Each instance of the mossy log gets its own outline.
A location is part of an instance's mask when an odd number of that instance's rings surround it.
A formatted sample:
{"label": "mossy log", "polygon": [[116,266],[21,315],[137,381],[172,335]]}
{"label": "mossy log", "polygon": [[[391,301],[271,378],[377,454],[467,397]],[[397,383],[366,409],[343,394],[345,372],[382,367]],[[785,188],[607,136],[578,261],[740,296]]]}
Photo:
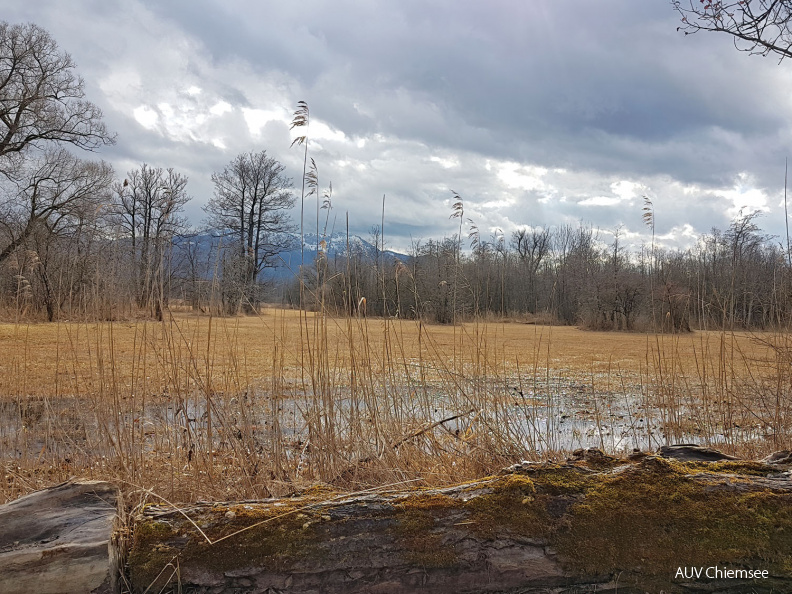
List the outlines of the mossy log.
{"label": "mossy log", "polygon": [[34,493],[0,506],[0,591],[4,594],[43,594],[82,593],[104,594],[117,591],[116,577],[119,569],[114,553],[118,548],[111,545],[114,523],[117,518],[117,489],[109,483],[94,481],[66,483]]}
{"label": "mossy log", "polygon": [[134,591],[311,593],[514,592],[526,593],[641,592],[792,592],[792,478],[786,468],[755,462],[725,461],[715,463],[670,461],[651,456],[633,462],[588,454],[564,465],[522,463],[496,476],[445,489],[417,489],[394,492],[344,494],[318,488],[289,499],[197,504],[179,510],[151,504],[135,512],[133,543],[128,558],[128,577]]}

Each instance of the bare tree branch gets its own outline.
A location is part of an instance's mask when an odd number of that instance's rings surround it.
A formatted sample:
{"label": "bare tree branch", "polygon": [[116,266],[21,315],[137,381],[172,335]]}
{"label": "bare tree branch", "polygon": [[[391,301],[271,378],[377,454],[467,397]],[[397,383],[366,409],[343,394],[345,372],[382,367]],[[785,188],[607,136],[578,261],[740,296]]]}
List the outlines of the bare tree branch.
{"label": "bare tree branch", "polygon": [[[47,32],[34,24],[12,25],[0,20],[0,157],[21,152],[32,146],[42,147],[51,142],[71,144],[82,149],[91,150],[114,142],[114,136],[108,132],[102,120],[102,112],[96,105],[84,99],[84,82],[74,71],[74,63],[68,53],[60,51],[57,44]],[[7,175],[5,162],[0,162],[0,170]]]}
{"label": "bare tree branch", "polygon": [[672,0],[673,7],[680,14],[682,24],[677,28],[687,35],[701,31],[710,31],[726,33],[732,36],[736,48],[741,51],[764,56],[771,54],[778,54],[781,60],[792,55],[792,31],[789,26],[792,19],[792,0],[745,0],[724,2],[715,0]]}

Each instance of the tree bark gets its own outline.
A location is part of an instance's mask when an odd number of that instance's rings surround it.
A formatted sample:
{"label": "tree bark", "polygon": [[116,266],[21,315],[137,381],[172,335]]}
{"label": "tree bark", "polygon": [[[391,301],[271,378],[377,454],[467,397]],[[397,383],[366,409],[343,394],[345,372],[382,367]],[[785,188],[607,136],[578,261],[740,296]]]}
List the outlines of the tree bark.
{"label": "tree bark", "polygon": [[106,482],[91,481],[62,484],[43,491],[36,492],[4,505],[0,505],[0,592],[7,594],[38,594],[79,593],[106,594],[116,591],[118,570],[114,554],[118,549],[110,546],[117,509],[118,494],[113,486]]}
{"label": "tree bark", "polygon": [[[336,593],[455,593],[512,592],[517,593],[650,592],[792,592],[792,513],[792,478],[776,467],[754,462],[682,463],[649,456],[638,462],[586,455],[569,465],[520,464],[498,476],[446,489],[347,494],[319,490],[289,499],[244,502],[199,503],[179,510],[149,504],[135,514],[134,542],[129,555],[129,575],[134,592],[151,591],[209,593],[243,592]],[[677,571],[689,567],[768,571],[762,578],[687,579]]]}

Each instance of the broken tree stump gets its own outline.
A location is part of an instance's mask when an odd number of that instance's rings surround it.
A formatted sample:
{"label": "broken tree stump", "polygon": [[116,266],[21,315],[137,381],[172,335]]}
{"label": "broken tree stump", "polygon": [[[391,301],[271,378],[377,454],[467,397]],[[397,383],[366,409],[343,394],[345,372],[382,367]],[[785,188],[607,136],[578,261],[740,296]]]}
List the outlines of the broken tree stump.
{"label": "broken tree stump", "polygon": [[505,470],[502,474],[450,488],[345,494],[317,488],[293,498],[252,502],[199,503],[177,510],[166,506],[148,505],[136,511],[132,546],[128,558],[128,578],[134,592],[253,593],[462,593],[507,592],[521,593],[646,592],[792,592],[792,477],[786,469],[752,461],[683,462],[650,456],[638,461],[599,458],[562,465],[523,463]]}
{"label": "broken tree stump", "polygon": [[107,482],[86,481],[66,483],[34,493],[0,506],[0,591],[4,594],[48,594],[79,593],[108,594],[116,590],[117,563],[111,541],[117,511],[118,493],[114,486]]}

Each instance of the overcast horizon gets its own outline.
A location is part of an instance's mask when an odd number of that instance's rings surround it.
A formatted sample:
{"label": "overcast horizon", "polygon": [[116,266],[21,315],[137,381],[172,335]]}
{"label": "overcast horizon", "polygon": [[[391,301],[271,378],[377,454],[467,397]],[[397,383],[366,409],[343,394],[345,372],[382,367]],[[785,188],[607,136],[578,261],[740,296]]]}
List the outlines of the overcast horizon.
{"label": "overcast horizon", "polygon": [[406,251],[413,240],[448,237],[458,231],[458,221],[450,219],[453,189],[465,200],[465,213],[487,238],[499,228],[507,238],[520,226],[592,225],[606,244],[621,227],[621,242],[636,247],[651,236],[641,219],[644,194],[654,202],[657,242],[668,247],[686,247],[714,227],[725,229],[740,212],[762,211],[756,224],[779,241],[784,235],[784,161],[792,152],[792,63],[737,52],[730,37],[709,32],[687,36],[676,30],[680,19],[668,0],[635,3],[626,0],[505,2],[319,2],[263,4],[239,1],[116,1],[78,0],[72,2],[8,0],[2,18],[10,23],[32,22],[46,29],[77,64],[77,72],[85,79],[87,98],[101,107],[108,127],[117,134],[117,144],[96,153],[114,166],[118,179],[142,163],[176,170],[189,177],[189,222],[200,226],[205,216],[201,208],[213,194],[212,176],[241,152],[263,150],[284,164],[298,191],[303,150],[293,147],[289,123],[300,99],[310,105],[309,152],[318,164],[321,188],[333,185],[331,225],[342,231],[348,211],[351,232],[366,238],[371,227],[379,224],[384,193],[386,247]]}

